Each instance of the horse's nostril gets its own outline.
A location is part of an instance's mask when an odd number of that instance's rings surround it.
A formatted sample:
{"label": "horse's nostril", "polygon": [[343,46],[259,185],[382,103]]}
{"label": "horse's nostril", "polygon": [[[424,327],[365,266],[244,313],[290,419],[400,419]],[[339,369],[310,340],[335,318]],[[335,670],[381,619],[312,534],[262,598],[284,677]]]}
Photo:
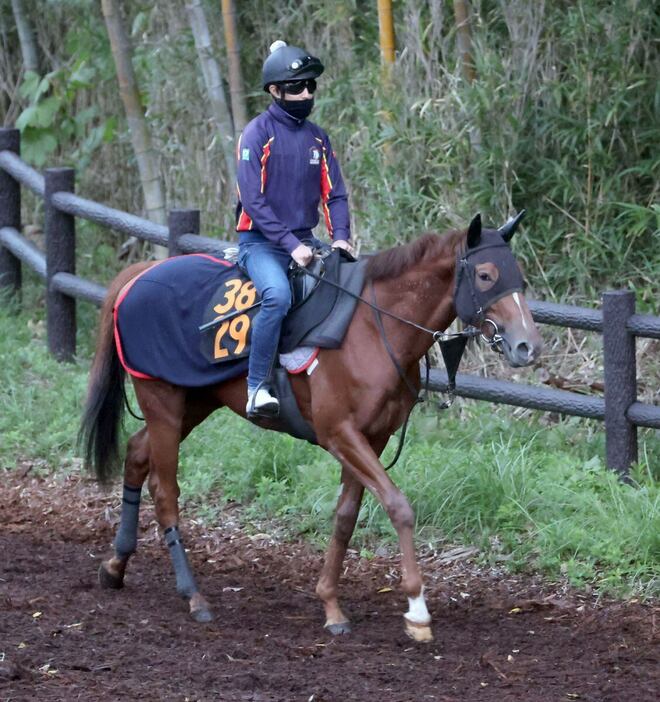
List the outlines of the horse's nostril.
{"label": "horse's nostril", "polygon": [[526,342],[520,342],[516,347],[516,353],[518,357],[522,360],[527,361],[531,358],[531,350]]}

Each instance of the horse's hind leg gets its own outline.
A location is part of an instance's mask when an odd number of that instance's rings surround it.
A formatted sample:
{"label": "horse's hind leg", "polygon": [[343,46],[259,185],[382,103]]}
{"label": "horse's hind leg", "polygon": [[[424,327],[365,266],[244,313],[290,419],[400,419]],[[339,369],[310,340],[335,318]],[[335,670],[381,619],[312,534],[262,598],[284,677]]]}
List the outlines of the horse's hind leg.
{"label": "horse's hind leg", "polygon": [[115,554],[112,558],[102,563],[99,569],[99,580],[102,587],[118,589],[123,586],[125,573],[129,558],[135,552],[137,545],[137,534],[141,492],[142,486],[149,470],[149,450],[147,429],[144,427],[129,438],[124,468],[124,477],[123,494],[120,523],[114,544]]}
{"label": "horse's hind leg", "polygon": [[326,619],[325,628],[334,635],[350,633],[351,629],[349,621],[340,608],[338,601],[338,584],[346,551],[355,527],[362,499],[364,488],[346,469],[342,469],[342,491],[339,498],[335,514],[334,531],[327,550],[323,568],[315,591],[324,604]]}
{"label": "horse's hind leg", "polygon": [[[178,499],[180,492],[177,480],[178,459],[180,443],[193,426],[201,420],[197,415],[194,420],[187,416],[184,422],[186,391],[158,381],[147,381],[151,384],[144,388],[136,384],[136,392],[146,419],[149,433],[149,474],[148,487],[154,502],[156,516],[167,543],[176,579],[176,591],[188,601],[191,615],[196,622],[207,622],[213,619],[208,603],[198,588],[186,555],[178,525],[179,521]],[[205,408],[199,416],[208,414],[209,408]]]}

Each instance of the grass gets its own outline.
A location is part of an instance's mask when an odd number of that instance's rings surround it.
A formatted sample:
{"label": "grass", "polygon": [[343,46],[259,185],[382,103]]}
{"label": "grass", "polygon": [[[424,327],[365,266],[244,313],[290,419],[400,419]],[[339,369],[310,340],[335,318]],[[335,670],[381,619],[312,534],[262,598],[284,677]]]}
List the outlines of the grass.
{"label": "grass", "polygon": [[[478,545],[483,563],[504,564],[512,570],[540,572],[551,578],[566,577],[572,584],[626,596],[653,596],[658,594],[660,520],[658,478],[660,442],[652,431],[640,431],[640,461],[632,473],[632,485],[623,484],[604,465],[604,435],[600,423],[572,418],[556,421],[544,414],[459,400],[451,410],[438,414],[431,406],[416,413],[402,457],[390,474],[416,508],[418,542],[439,550],[458,543]],[[338,468],[334,460],[318,447],[263,431],[223,410],[213,416],[183,444],[179,482],[188,511],[209,520],[229,501],[240,503],[245,521],[274,520],[293,536],[302,536],[320,544],[328,538],[338,490]],[[48,356],[37,286],[25,285],[26,303],[36,314],[21,313],[11,304],[0,305],[0,469],[9,470],[25,460],[47,465],[50,471],[81,471],[75,440],[86,383],[92,334],[81,331],[81,359],[76,364],[59,364]],[[393,530],[379,505],[368,495],[362,508],[354,542],[367,553],[395,541]],[[385,460],[392,456],[396,445],[394,439],[386,450]],[[138,421],[128,418],[127,431],[135,430]]]}

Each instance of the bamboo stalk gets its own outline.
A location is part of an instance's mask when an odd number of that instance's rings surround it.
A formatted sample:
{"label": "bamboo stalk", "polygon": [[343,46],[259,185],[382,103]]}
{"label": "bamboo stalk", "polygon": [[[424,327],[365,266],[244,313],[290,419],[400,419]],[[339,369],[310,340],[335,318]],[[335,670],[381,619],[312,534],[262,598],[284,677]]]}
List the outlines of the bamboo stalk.
{"label": "bamboo stalk", "polygon": [[18,34],[19,40],[25,71],[40,72],[39,67],[39,57],[35,34],[24,9],[23,4],[23,0],[12,0],[12,8]]}
{"label": "bamboo stalk", "polygon": [[468,0],[454,0],[453,4],[457,31],[457,49],[463,75],[466,80],[471,84],[476,78],[476,72],[473,61],[472,54],[472,39],[469,20],[470,9]]}
{"label": "bamboo stalk", "polygon": [[212,115],[218,129],[228,178],[231,183],[235,178],[234,126],[227,102],[219,66],[213,52],[210,34],[203,6],[199,0],[193,0],[186,5],[189,20],[212,111]]}
{"label": "bamboo stalk", "polygon": [[[116,69],[120,95],[123,103],[133,148],[136,157],[148,219],[159,224],[166,224],[166,212],[164,195],[159,171],[158,156],[152,145],[151,137],[141,102],[132,62],[132,48],[121,17],[118,0],[102,0],[102,8]],[[165,258],[168,250],[164,247],[155,246],[154,250],[157,258]]]}
{"label": "bamboo stalk", "polygon": [[379,35],[381,54],[381,59],[384,64],[393,64],[395,60],[395,39],[391,0],[378,0]]}
{"label": "bamboo stalk", "polygon": [[247,114],[244,85],[241,68],[236,18],[236,10],[234,0],[221,0],[225,40],[228,62],[228,79],[235,134],[235,139],[247,123]]}

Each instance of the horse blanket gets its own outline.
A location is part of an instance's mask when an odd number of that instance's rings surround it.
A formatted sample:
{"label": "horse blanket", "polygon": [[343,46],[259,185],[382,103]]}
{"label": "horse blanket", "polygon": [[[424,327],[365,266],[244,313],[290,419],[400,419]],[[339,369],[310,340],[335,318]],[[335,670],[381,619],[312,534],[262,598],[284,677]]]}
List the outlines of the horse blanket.
{"label": "horse blanket", "polygon": [[[238,267],[228,261],[205,254],[192,254],[170,258],[157,263],[132,280],[118,296],[114,311],[115,341],[121,363],[128,373],[138,378],[159,379],[185,387],[197,387],[220,383],[247,372],[251,326],[258,309],[259,297],[251,281]],[[314,294],[285,319],[282,339],[300,341],[308,345],[335,348],[340,345],[353,313],[356,301],[353,297],[337,293],[336,287],[321,284],[322,295]],[[335,265],[334,258],[330,267],[341,284],[349,283],[348,288],[359,293],[362,285],[363,262]],[[329,327],[318,324],[326,316]]]}
{"label": "horse blanket", "polygon": [[[180,386],[196,387],[223,382],[247,371],[247,337],[251,321],[249,313],[241,310],[256,301],[256,292],[247,278],[232,263],[203,253],[170,258],[156,264],[135,278],[120,294],[114,309],[115,340],[121,363],[127,372],[135,377],[151,379],[159,378]],[[203,333],[199,330],[214,307],[218,317],[232,311],[239,312],[227,323]],[[225,362],[213,363],[213,356]]]}

